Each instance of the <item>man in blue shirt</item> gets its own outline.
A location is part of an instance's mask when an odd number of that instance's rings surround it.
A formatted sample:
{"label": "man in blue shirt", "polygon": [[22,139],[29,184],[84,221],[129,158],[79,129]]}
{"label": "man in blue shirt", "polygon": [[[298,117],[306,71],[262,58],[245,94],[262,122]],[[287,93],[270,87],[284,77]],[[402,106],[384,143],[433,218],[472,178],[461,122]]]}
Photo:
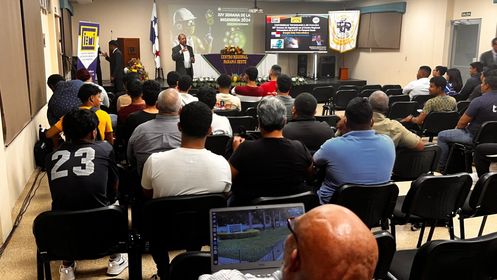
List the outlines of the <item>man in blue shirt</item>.
{"label": "man in blue shirt", "polygon": [[47,84],[53,92],[53,94],[48,103],[47,116],[50,126],[53,126],[60,118],[73,109],[82,105],[81,101],[78,97],[78,92],[80,88],[83,84],[83,82],[79,80],[73,80],[65,81],[63,77],[57,74],[55,74],[48,77]]}
{"label": "man in blue shirt", "polygon": [[367,98],[357,97],[350,101],[346,108],[344,124],[340,129],[344,133],[342,137],[334,138],[326,141],[314,155],[314,161],[317,166],[326,166],[326,175],[322,185],[318,191],[318,195],[322,204],[328,203],[337,188],[346,183],[370,185],[389,182],[395,159],[395,149],[393,141],[386,135],[376,134],[372,127],[373,123],[372,118],[372,108]]}

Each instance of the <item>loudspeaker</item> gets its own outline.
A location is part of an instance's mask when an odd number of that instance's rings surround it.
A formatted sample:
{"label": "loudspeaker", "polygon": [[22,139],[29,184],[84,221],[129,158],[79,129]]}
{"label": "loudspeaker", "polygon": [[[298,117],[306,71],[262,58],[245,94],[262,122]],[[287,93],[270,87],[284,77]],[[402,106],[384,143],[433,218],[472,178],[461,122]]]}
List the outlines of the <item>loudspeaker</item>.
{"label": "loudspeaker", "polygon": [[299,54],[298,57],[298,64],[297,75],[301,77],[306,77],[307,75],[307,55],[305,54]]}
{"label": "loudspeaker", "polygon": [[319,58],[318,77],[325,78],[331,78],[335,77],[335,63],[336,59],[335,56],[320,56]]}

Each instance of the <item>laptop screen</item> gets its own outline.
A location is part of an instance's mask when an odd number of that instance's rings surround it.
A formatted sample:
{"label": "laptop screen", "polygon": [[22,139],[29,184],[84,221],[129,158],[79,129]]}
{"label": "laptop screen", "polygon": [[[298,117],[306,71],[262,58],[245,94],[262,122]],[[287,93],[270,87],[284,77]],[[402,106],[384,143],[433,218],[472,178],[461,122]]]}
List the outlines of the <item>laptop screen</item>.
{"label": "laptop screen", "polygon": [[287,227],[287,219],[291,217],[296,217],[304,214],[304,206],[301,204],[286,204],[261,206],[233,207],[214,209],[210,210],[211,230],[211,271],[215,272],[222,269],[239,269],[237,270],[268,268],[278,268],[282,265],[284,250],[284,244],[287,237],[290,232]]}

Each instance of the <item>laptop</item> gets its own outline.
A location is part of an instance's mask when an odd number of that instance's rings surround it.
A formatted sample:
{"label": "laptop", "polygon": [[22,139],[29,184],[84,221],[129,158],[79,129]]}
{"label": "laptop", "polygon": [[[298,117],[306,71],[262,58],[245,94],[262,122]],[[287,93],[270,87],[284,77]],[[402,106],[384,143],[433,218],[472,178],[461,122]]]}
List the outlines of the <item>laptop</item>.
{"label": "laptop", "polygon": [[285,240],[290,233],[287,226],[287,218],[301,216],[305,212],[303,203],[288,204],[219,208],[210,210],[210,224],[211,236],[210,240],[211,252],[211,273],[224,269],[236,269],[245,274],[248,273],[261,277],[269,276],[281,267],[283,261]]}

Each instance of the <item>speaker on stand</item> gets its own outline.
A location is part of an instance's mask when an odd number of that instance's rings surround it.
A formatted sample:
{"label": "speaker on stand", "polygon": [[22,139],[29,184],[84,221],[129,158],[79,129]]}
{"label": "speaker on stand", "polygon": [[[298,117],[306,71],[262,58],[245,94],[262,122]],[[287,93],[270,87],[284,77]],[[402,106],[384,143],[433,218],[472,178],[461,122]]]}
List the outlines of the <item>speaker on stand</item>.
{"label": "speaker on stand", "polygon": [[307,54],[299,54],[298,56],[297,75],[301,77],[307,77]]}
{"label": "speaker on stand", "polygon": [[335,76],[335,66],[336,60],[335,56],[330,56],[326,55],[328,56],[320,56],[319,61],[318,76],[321,78],[334,78]]}

